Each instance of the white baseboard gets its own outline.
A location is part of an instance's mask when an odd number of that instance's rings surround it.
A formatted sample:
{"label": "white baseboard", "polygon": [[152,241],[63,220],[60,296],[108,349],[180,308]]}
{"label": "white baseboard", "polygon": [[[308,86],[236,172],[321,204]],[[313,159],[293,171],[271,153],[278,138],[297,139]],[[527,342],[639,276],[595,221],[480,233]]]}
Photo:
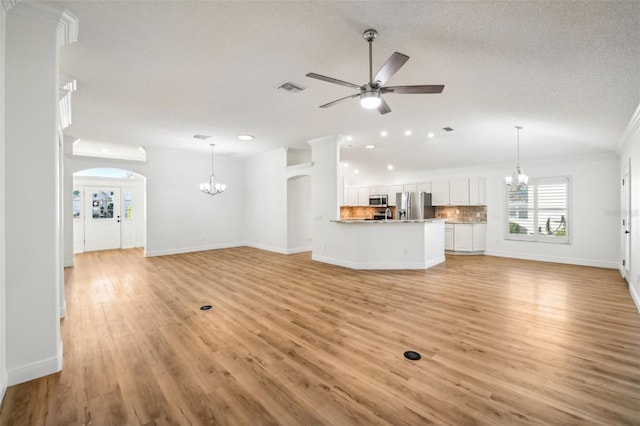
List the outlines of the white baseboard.
{"label": "white baseboard", "polygon": [[7,382],[8,386],[11,386],[32,380],[52,374],[56,373],[62,370],[63,362],[63,346],[61,341],[57,356],[9,370],[7,373]]}
{"label": "white baseboard", "polygon": [[618,264],[614,261],[604,261],[588,259],[569,258],[550,256],[529,254],[515,253],[506,251],[490,250],[485,251],[485,255],[500,257],[514,258],[518,259],[547,262],[568,264],[584,266],[598,267],[612,269],[618,269]]}
{"label": "white baseboard", "polygon": [[66,300],[64,300],[60,307],[60,319],[65,318],[66,314]]}
{"label": "white baseboard", "polygon": [[145,249],[144,257],[151,257],[162,256],[195,252],[212,250],[228,248],[241,247],[247,244],[240,242],[235,243],[213,244],[204,246],[192,247],[188,247],[175,249],[157,250],[151,250]]}
{"label": "white baseboard", "polygon": [[307,247],[291,248],[286,250],[286,254],[295,254],[299,253],[308,252],[312,250],[312,247],[310,246],[305,246]]}
{"label": "white baseboard", "polygon": [[5,370],[4,367],[0,373],[0,404],[1,404],[4,398],[8,385],[8,380],[6,368]]}
{"label": "white baseboard", "polygon": [[427,262],[403,263],[368,263],[347,261],[342,259],[338,259],[312,254],[312,260],[357,270],[383,270],[406,269],[426,269],[441,263],[445,261],[445,256],[440,257]]}
{"label": "white baseboard", "polygon": [[245,241],[243,245],[249,247],[267,251],[283,254],[289,254],[287,250],[287,249],[279,247],[273,246],[257,243],[247,242]]}
{"label": "white baseboard", "polygon": [[640,296],[633,285],[629,282],[628,281],[629,289],[630,293],[638,311],[640,314]]}
{"label": "white baseboard", "polygon": [[74,262],[73,257],[72,259],[68,259],[64,260],[63,265],[63,267],[72,267],[74,266]]}

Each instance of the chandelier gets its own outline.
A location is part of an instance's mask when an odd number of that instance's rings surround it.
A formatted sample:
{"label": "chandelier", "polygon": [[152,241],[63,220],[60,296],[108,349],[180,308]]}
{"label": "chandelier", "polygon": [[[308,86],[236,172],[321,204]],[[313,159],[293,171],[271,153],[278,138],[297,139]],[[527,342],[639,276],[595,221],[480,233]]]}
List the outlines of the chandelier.
{"label": "chandelier", "polygon": [[222,183],[217,182],[214,173],[214,160],[213,149],[216,144],[210,144],[212,153],[211,156],[212,157],[211,162],[211,175],[208,183],[200,183],[200,189],[203,193],[211,195],[216,195],[221,193],[225,191],[226,185]]}
{"label": "chandelier", "polygon": [[507,176],[505,179],[507,185],[510,191],[516,191],[527,186],[528,180],[528,176],[525,175],[519,163],[519,136],[522,126],[514,126],[517,130],[517,164],[512,176]]}

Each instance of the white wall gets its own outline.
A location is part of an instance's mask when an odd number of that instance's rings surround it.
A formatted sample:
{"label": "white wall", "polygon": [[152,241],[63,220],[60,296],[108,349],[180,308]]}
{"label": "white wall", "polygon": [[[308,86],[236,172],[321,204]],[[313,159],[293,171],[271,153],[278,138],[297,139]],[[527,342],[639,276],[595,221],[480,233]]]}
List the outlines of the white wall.
{"label": "white wall", "polygon": [[556,244],[505,240],[505,190],[504,177],[512,172],[513,165],[499,165],[460,169],[429,171],[403,174],[399,172],[393,173],[392,178],[388,173],[356,180],[352,175],[348,177],[348,185],[368,186],[375,184],[389,184],[422,182],[445,178],[470,177],[485,177],[487,188],[487,247],[486,254],[498,256],[612,268],[617,268],[619,248],[618,217],[615,213],[619,208],[619,166],[617,157],[611,153],[603,155],[570,160],[566,159],[533,163],[521,162],[524,170],[529,177],[543,177],[570,176],[572,183],[571,224],[572,244]]}
{"label": "white wall", "polygon": [[277,149],[247,159],[245,164],[246,170],[246,197],[245,210],[237,212],[242,215],[244,223],[244,240],[246,245],[253,247],[281,253],[287,253],[287,178],[286,174],[287,154],[286,149]]}
{"label": "white wall", "polygon": [[[99,167],[114,167],[136,172],[146,177],[147,187],[146,211],[147,221],[145,255],[156,256],[243,245],[244,164],[242,159],[215,156],[216,178],[227,185],[227,191],[214,197],[201,193],[198,184],[209,181],[211,154],[189,152],[156,148],[147,148],[147,163],[128,161],[75,156],[67,154],[65,158],[65,177],[72,179],[72,174],[80,170]],[[72,188],[64,192],[67,198],[65,202],[65,217],[70,218]],[[72,234],[66,231],[65,238],[72,242]],[[65,244],[65,252],[69,249],[69,244]]]}
{"label": "white wall", "polygon": [[339,138],[335,136],[329,136],[309,142],[312,148],[312,192],[311,215],[312,255],[312,259],[331,258],[346,258],[350,255],[349,248],[339,244],[341,229],[329,221],[339,219],[339,212],[338,195],[343,182],[339,182],[338,174],[339,154]]}
{"label": "white wall", "polygon": [[[5,221],[5,204],[4,173],[0,172],[0,400],[1,402],[6,392],[7,384],[6,352],[6,309],[5,286],[5,229],[4,225]],[[0,170],[5,170],[4,147],[5,147],[4,136],[5,130],[4,120],[5,112],[4,108],[5,102],[5,65],[6,13],[4,8],[0,6]]]}
{"label": "white wall", "polygon": [[18,3],[6,15],[5,75],[5,156],[4,163],[5,183],[5,208],[6,292],[6,360],[9,385],[14,384],[59,371],[62,367],[62,344],[60,336],[60,281],[62,265],[57,178],[60,169],[57,120],[58,96],[57,30],[62,13],[43,6]]}
{"label": "white wall", "polygon": [[311,251],[311,180],[311,176],[307,175],[302,175],[290,178],[287,181],[287,253],[293,253],[307,251]]}
{"label": "white wall", "polygon": [[[623,146],[621,146],[618,179],[621,179],[625,164],[630,164],[630,181],[631,185],[630,189],[631,193],[630,206],[631,211],[630,230],[631,239],[630,250],[629,275],[628,279],[629,289],[632,296],[639,311],[640,311],[640,196],[635,195],[640,193],[640,106],[639,106],[629,124]],[[623,254],[623,240],[622,237],[618,251],[618,258],[622,260]],[[622,218],[620,217],[617,221],[619,225]]]}

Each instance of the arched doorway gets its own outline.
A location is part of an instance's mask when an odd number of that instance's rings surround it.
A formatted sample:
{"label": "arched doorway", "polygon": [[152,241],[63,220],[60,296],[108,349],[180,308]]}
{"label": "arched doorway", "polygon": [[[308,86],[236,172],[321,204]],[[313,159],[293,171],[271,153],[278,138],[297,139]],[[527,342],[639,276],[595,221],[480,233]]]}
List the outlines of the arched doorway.
{"label": "arched doorway", "polygon": [[92,168],[79,171],[73,174],[73,189],[72,204],[73,226],[73,254],[88,251],[144,247],[146,228],[146,178],[138,173],[118,168]]}

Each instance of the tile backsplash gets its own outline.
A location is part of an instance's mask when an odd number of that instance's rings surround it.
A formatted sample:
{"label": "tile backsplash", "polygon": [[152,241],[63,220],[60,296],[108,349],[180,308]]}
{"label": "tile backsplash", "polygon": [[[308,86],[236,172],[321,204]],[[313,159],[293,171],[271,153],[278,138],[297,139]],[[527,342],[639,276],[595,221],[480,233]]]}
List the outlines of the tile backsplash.
{"label": "tile backsplash", "polygon": [[[381,212],[384,213],[385,207],[357,206],[340,206],[340,219],[372,219],[375,213]],[[395,207],[389,207],[394,219],[395,217]]]}
{"label": "tile backsplash", "polygon": [[437,206],[435,209],[436,217],[446,219],[450,221],[461,222],[487,222],[487,210],[486,206]]}

